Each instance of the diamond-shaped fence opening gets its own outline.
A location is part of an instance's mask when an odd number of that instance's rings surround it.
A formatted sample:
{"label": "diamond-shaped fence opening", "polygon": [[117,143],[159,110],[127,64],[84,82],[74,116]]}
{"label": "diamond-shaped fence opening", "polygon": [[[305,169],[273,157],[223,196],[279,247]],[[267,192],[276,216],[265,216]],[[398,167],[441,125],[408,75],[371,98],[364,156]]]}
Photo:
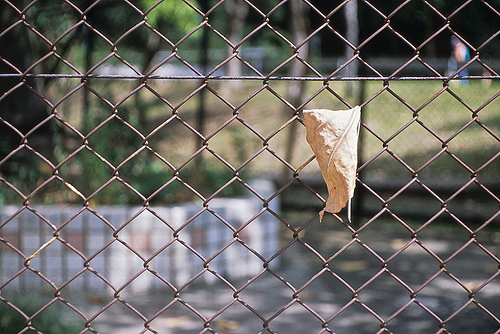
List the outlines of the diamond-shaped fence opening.
{"label": "diamond-shaped fence opening", "polygon": [[[493,0],[473,0],[456,2],[355,0],[330,2],[298,0],[278,1],[228,0],[124,1],[5,1],[0,1],[0,332],[12,333],[117,333],[402,333],[498,333],[500,329],[500,229],[500,129],[499,125],[500,9]],[[362,106],[355,196],[343,211],[318,219],[328,195],[316,160],[304,137],[303,109],[346,109]]]}

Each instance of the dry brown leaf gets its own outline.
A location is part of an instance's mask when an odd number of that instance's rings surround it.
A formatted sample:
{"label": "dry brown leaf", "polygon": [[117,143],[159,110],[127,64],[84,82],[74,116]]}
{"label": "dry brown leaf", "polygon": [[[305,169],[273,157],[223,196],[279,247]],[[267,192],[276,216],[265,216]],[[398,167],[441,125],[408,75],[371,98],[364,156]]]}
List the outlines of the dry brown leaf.
{"label": "dry brown leaf", "polygon": [[320,169],[328,190],[328,199],[325,207],[320,213],[320,222],[322,219],[324,212],[338,213],[353,196],[356,182],[357,157],[360,117],[360,107],[357,106],[352,109],[335,111],[324,109],[304,110],[304,123],[306,127],[306,139],[316,156]]}

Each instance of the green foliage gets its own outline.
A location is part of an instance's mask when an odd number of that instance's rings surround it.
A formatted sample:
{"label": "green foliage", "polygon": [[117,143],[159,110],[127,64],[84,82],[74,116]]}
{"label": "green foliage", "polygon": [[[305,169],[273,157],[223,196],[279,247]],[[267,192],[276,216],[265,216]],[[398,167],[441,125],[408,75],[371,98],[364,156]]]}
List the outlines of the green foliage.
{"label": "green foliage", "polygon": [[[49,176],[42,167],[47,165],[44,163],[40,163],[40,160],[36,157],[30,156],[17,159],[15,156],[0,166],[0,176],[4,177],[11,184],[24,195],[28,195],[40,184],[49,177]],[[17,203],[22,202],[22,199],[17,192],[5,184],[0,183],[0,206],[10,203]]]}
{"label": "green foliage", "polygon": [[[164,188],[151,198],[152,203],[172,203],[197,199],[195,193],[183,184],[184,182],[192,186],[205,197],[208,197],[233,178],[233,171],[213,158],[194,159],[181,168],[176,176],[173,169],[147,149],[138,152],[143,144],[143,139],[124,122],[141,131],[143,127],[137,117],[133,106],[121,106],[118,112],[119,118],[109,120],[88,138],[88,147],[82,150],[60,168],[60,176],[81,192],[85,198],[98,191],[90,200],[93,203],[110,205],[115,204],[143,204],[144,198],[148,198],[166,184]],[[106,116],[95,107],[91,107],[88,114],[88,125],[91,130],[100,124]],[[224,189],[219,196],[241,196],[244,192],[240,185],[236,182]],[[232,133],[232,144],[236,149],[241,163],[245,158],[245,152],[241,150],[243,138],[236,133]],[[61,161],[68,155],[64,146],[66,140],[63,135],[57,138],[56,153]],[[65,201],[81,202],[81,198],[76,196],[71,189],[65,187],[61,189],[54,189],[54,192],[60,191],[64,192]],[[165,138],[157,138],[149,140],[155,142],[161,142]],[[141,106],[147,109],[152,107],[147,104]],[[182,163],[178,162],[174,167],[178,167]],[[183,145],[182,141],[175,145]],[[108,182],[106,187],[99,189]],[[244,171],[241,176],[246,176]]]}
{"label": "green foliage", "polygon": [[[83,320],[80,325],[75,321],[66,321],[64,317],[61,317],[62,307],[51,306],[35,317],[31,323],[31,327],[39,332],[49,334],[60,334],[79,333],[83,327]],[[17,333],[23,330],[26,326],[26,319],[18,311],[6,304],[0,302],[0,333]],[[41,306],[39,303],[33,302],[36,299],[27,298],[14,303],[26,316],[31,316],[39,310]]]}
{"label": "green foliage", "polygon": [[[157,0],[141,0],[140,3],[141,9],[148,11],[147,16],[148,23],[157,28],[159,25],[166,24],[176,29],[183,35],[192,31],[202,20],[201,16],[194,10],[182,1],[163,1],[159,3]],[[197,5],[196,1],[190,1],[195,7]]]}

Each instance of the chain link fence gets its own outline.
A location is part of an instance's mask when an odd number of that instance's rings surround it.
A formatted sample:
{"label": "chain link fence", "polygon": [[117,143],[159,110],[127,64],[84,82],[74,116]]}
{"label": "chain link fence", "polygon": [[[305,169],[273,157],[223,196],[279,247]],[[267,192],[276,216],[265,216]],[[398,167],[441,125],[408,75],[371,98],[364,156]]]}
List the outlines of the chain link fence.
{"label": "chain link fence", "polygon": [[[441,1],[387,1],[227,0],[129,1],[125,0],[0,1],[0,331],[12,333],[500,333],[500,180],[500,114],[499,110],[500,10],[496,1],[470,0],[447,4]],[[344,212],[326,216],[320,225],[317,215],[325,203],[326,189],[306,140],[301,110],[314,108],[347,109],[361,105],[358,175],[351,223]]]}

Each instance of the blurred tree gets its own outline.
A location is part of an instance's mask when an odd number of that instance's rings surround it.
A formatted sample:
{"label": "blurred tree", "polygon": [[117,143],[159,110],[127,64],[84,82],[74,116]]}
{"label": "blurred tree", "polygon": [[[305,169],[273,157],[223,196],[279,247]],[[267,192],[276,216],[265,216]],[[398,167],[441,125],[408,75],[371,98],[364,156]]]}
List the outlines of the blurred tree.
{"label": "blurred tree", "polygon": [[[194,30],[202,20],[202,16],[191,7],[182,1],[165,1],[159,2],[156,0],[140,0],[140,8],[147,14],[147,23],[167,38],[171,43],[175,43],[181,38]],[[143,72],[147,70],[150,66],[154,56],[165,46],[165,41],[159,35],[149,31],[145,39],[143,38],[140,46],[142,51],[145,53],[142,65]],[[198,6],[197,1],[189,1],[194,7]],[[195,39],[200,35],[195,34]]]}
{"label": "blurred tree", "polygon": [[[242,37],[242,30],[244,26],[245,20],[249,10],[248,6],[244,1],[238,0],[226,0],[225,7],[228,17],[227,24],[228,40],[234,45],[239,43]],[[229,62],[227,69],[227,75],[231,77],[236,77],[242,75],[242,64],[238,59],[234,59]],[[238,90],[241,85],[241,81],[229,81],[225,88],[227,90]],[[230,46],[228,49],[228,56],[232,56],[234,52],[239,50],[234,50]]]}
{"label": "blurred tree", "polygon": [[[359,32],[358,9],[358,5],[357,0],[352,0],[344,5],[344,12],[346,23],[346,37],[349,42],[355,47],[359,45]],[[347,77],[356,77],[358,73],[358,61],[352,61],[347,67]],[[350,46],[346,44],[345,49],[345,59],[348,60],[353,57],[354,51]],[[354,86],[354,82],[350,80],[347,84],[347,92],[349,95],[353,95]]]}
{"label": "blurred tree", "polygon": [[[310,7],[305,4],[302,0],[290,0],[290,28],[292,36],[292,40],[296,48],[296,55],[302,60],[307,62],[309,55],[309,43],[304,43],[298,49],[297,46],[307,38],[309,26],[308,17],[308,12]],[[292,80],[289,83],[287,95],[287,100],[296,108],[302,104],[304,92],[304,82]],[[296,135],[298,122],[294,122],[290,125],[288,145],[285,157],[285,161],[291,161],[295,150]],[[306,75],[308,69],[302,62],[294,58],[289,75],[293,77],[301,77]],[[285,106],[285,115],[289,116],[288,110],[289,108]],[[296,116],[301,110],[297,109],[293,111]],[[286,168],[283,175],[287,172]]]}
{"label": "blurred tree", "polygon": [[[252,0],[253,7],[243,0],[228,0],[224,3],[214,0],[167,1],[147,0],[128,1],[114,0],[99,1],[87,0],[72,0],[68,3],[57,0],[34,1],[21,0],[13,2],[0,1],[0,73],[18,74],[27,71],[31,73],[66,73],[69,69],[59,58],[67,59],[82,72],[89,70],[113,51],[144,73],[154,67],[155,56],[162,52],[176,52],[195,64],[206,63],[205,70],[209,65],[208,48],[227,48],[226,42],[211,32],[209,26],[200,26],[199,31],[193,32],[203,22],[205,13],[209,14],[209,23],[233,43],[238,43],[243,33],[251,31],[268,19],[269,24],[296,45],[308,35],[308,23],[318,21],[318,13],[310,8],[309,3],[326,15],[343,3],[344,8],[330,16],[330,25],[356,46],[385,24],[384,18],[379,14],[388,15],[402,4],[403,0],[381,0],[357,1],[357,15],[355,13],[356,0],[346,2],[313,0],[308,2],[292,0],[274,11],[276,3],[263,0]],[[446,29],[426,45],[422,53],[426,56],[448,57],[450,52],[449,41],[450,35],[455,32],[477,47],[496,34],[499,21],[497,1],[469,1],[462,9],[463,2],[436,0],[431,2],[409,1],[391,18],[390,25],[414,45],[418,45],[448,23],[435,10],[450,18],[450,30]],[[38,78],[0,77],[0,157],[4,157],[21,144],[25,134],[49,115],[48,106],[37,93],[50,98],[50,78]],[[362,58],[382,55],[401,56],[414,51],[387,29],[372,41],[363,46],[361,53]],[[274,48],[279,56],[289,57],[279,50],[290,50],[271,29],[262,29],[248,39],[243,46],[260,46],[267,51]],[[321,32],[322,55],[339,57],[352,55],[352,49],[347,47],[327,29]],[[38,128],[28,138],[28,143],[49,157],[55,128]],[[138,91],[135,111],[133,107],[127,111],[139,119],[138,130],[145,126],[148,107]],[[293,106],[298,107],[302,102],[302,83],[291,80],[287,98]],[[481,55],[487,53],[492,58],[500,56],[500,44],[497,37],[480,50]],[[306,76],[307,67],[296,58],[288,69],[291,76]],[[3,163],[0,167],[1,174],[17,175],[18,170],[15,164]],[[228,75],[240,76],[241,64],[235,60],[230,63]],[[32,63],[55,50],[60,57],[51,56],[33,68]],[[305,43],[298,51],[302,59],[307,60],[309,44]],[[355,39],[355,16],[359,18],[359,42]],[[263,63],[272,69],[276,60],[268,56]],[[203,129],[204,110],[200,108],[198,128]],[[29,156],[28,150],[21,150],[15,157]],[[78,26],[65,37],[59,39],[66,30]],[[111,57],[110,64],[117,64],[117,58]],[[143,22],[144,13],[147,17],[147,23]],[[26,5],[30,7],[21,14]],[[292,157],[292,148],[287,154]],[[293,137],[289,146],[293,148]],[[197,51],[188,55],[188,51]]]}
{"label": "blurred tree", "polygon": [[[47,106],[34,91],[38,91],[38,82],[31,78],[21,77],[1,77],[0,82],[0,161],[20,145],[26,144],[49,157],[51,152],[47,149],[51,140],[52,132],[50,126],[42,126],[25,138],[24,136],[38,124],[48,116]],[[0,2],[0,32],[5,32],[0,39],[0,74],[20,74],[26,72],[39,56],[34,55],[30,39],[30,32],[25,23],[19,20],[20,15],[18,11],[6,2]],[[20,173],[21,168],[29,166],[34,156],[27,150],[21,150],[8,160],[0,165],[0,176]],[[28,175],[31,182],[35,182],[37,170],[30,167],[32,172]],[[19,1],[15,3],[22,6],[26,1]]]}
{"label": "blurred tree", "polygon": [[[498,11],[498,1],[472,1],[455,13],[457,9],[463,5],[465,1],[452,1],[436,0],[427,2],[419,1],[411,1],[407,3],[391,18],[390,23],[393,28],[416,46],[422,42],[445,25],[447,21],[446,17],[450,17],[450,28],[468,40],[473,46],[477,47],[496,33],[499,22]],[[359,34],[360,43],[386,23],[378,12],[388,16],[405,1],[399,0],[371,0],[358,2]],[[361,57],[380,56],[400,56],[412,51],[403,43],[393,43],[400,40],[391,33],[382,33],[376,40],[365,45],[361,51]],[[445,30],[428,43],[423,51],[426,56],[439,57],[448,57],[450,52],[449,39],[451,34],[450,30]],[[338,40],[326,30],[321,33],[321,41],[322,55],[341,57],[345,49],[339,45]],[[310,0],[312,4],[326,15],[328,13],[339,5],[339,1],[332,1]],[[330,24],[343,35],[347,37],[347,25],[346,18],[333,15]],[[493,40],[480,51],[495,57],[500,57],[500,42]],[[437,14],[435,10],[439,11],[445,18]],[[343,6],[347,5],[352,1],[348,1]],[[315,15],[312,10],[311,17]]]}
{"label": "blurred tree", "polygon": [[[140,0],[140,8],[147,14],[147,23],[161,34],[158,34],[148,30],[146,35],[140,38],[143,42],[139,47],[143,57],[140,67],[141,73],[147,73],[153,65],[152,63],[156,55],[161,51],[165,49],[170,49],[174,52],[173,44],[179,39],[193,31],[201,21],[202,17],[192,8],[182,1],[167,1],[159,2],[156,0]],[[137,106],[138,114],[139,127],[143,129],[146,125],[146,113],[147,109],[141,99],[140,91],[135,94],[135,102]],[[199,38],[199,34],[195,33],[190,42]],[[192,6],[197,6],[197,1],[191,1]],[[167,38],[168,42],[164,39],[163,35]]]}

